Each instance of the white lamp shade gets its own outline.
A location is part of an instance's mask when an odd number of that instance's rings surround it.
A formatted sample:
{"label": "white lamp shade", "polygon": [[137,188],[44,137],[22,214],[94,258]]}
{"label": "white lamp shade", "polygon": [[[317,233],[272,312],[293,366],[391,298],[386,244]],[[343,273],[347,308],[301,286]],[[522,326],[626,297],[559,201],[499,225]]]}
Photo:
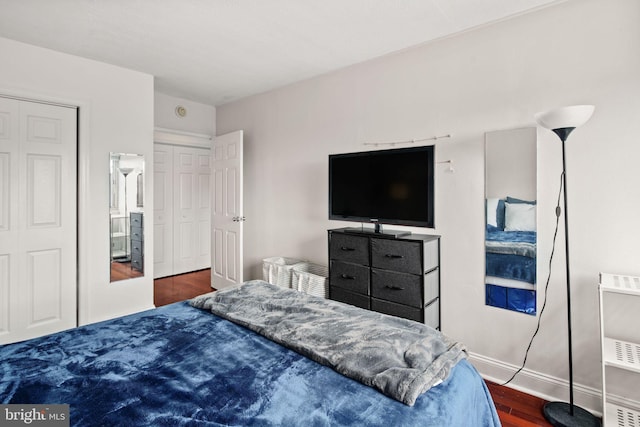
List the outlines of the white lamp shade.
{"label": "white lamp shade", "polygon": [[566,128],[576,128],[586,123],[591,117],[595,109],[594,105],[576,105],[574,106],[570,106],[558,108],[545,112],[538,113],[534,116],[537,123],[541,126],[551,130]]}
{"label": "white lamp shade", "polygon": [[131,168],[119,168],[119,170],[125,177],[129,174],[135,169]]}

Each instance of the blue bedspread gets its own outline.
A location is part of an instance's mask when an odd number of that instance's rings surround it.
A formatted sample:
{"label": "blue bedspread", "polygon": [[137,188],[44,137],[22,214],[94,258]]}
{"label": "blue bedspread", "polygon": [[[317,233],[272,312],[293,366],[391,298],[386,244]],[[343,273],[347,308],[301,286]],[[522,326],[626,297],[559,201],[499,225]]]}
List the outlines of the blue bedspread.
{"label": "blue bedspread", "polygon": [[488,253],[492,253],[516,255],[536,258],[536,247],[537,233],[524,231],[503,231],[488,227],[487,229],[485,246]]}
{"label": "blue bedspread", "polygon": [[341,425],[384,426],[499,426],[500,422],[485,384],[473,367],[465,359],[458,363],[447,380],[420,396],[413,407],[407,406],[275,343],[249,330],[182,302],[137,314],[99,323],[28,341],[0,347],[0,403],[65,403],[70,405],[72,425],[115,425],[264,426],[276,425],[331,426]]}
{"label": "blue bedspread", "polygon": [[488,227],[487,229],[485,246],[486,248],[486,275],[513,280],[521,281],[532,284],[536,284],[536,248],[537,232],[503,231]]}
{"label": "blue bedspread", "polygon": [[536,259],[528,257],[516,255],[486,253],[486,272],[488,276],[498,277],[508,279],[521,281],[532,284],[536,284]]}

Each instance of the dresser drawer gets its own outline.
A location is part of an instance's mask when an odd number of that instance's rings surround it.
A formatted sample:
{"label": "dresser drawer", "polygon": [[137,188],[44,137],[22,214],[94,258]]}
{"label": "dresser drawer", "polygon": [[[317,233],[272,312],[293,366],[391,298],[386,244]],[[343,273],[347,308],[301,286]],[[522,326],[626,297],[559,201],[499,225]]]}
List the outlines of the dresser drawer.
{"label": "dresser drawer", "polygon": [[130,225],[133,227],[143,227],[143,214],[141,213],[131,213],[130,216]]}
{"label": "dresser drawer", "polygon": [[133,227],[132,225],[131,230],[131,240],[134,241],[132,240],[142,241],[143,239],[143,229],[140,227]]}
{"label": "dresser drawer", "polygon": [[330,286],[337,287],[359,293],[365,295],[369,295],[370,269],[366,266],[350,263],[332,260],[330,263]]}
{"label": "dresser drawer", "polygon": [[380,299],[407,305],[413,306],[417,308],[422,308],[423,304],[422,285],[422,276],[376,269],[372,269],[371,276],[371,296]]}
{"label": "dresser drawer", "polygon": [[138,256],[142,257],[143,255],[143,242],[136,240],[131,240],[131,251],[132,257],[137,255]]}
{"label": "dresser drawer", "polygon": [[352,305],[369,310],[370,310],[370,297],[356,293],[354,293],[344,289],[336,287],[330,287],[330,299]]}
{"label": "dresser drawer", "polygon": [[424,306],[428,305],[430,302],[439,297],[440,290],[439,287],[439,282],[440,278],[438,269],[433,270],[424,276]]}
{"label": "dresser drawer", "polygon": [[424,242],[424,271],[426,272],[430,271],[439,267],[440,263],[439,256],[440,256],[439,243],[439,239],[432,239]]}
{"label": "dresser drawer", "polygon": [[440,320],[439,322],[440,314],[440,308],[439,299],[436,299],[424,309],[424,324],[433,328],[440,330]]}
{"label": "dresser drawer", "polygon": [[382,300],[371,298],[371,309],[378,312],[412,320],[419,322],[422,322],[422,310],[417,308]]}
{"label": "dresser drawer", "polygon": [[351,262],[363,265],[369,265],[369,246],[367,237],[356,236],[345,234],[332,233],[330,236],[329,251],[330,259]]}
{"label": "dresser drawer", "polygon": [[131,268],[142,272],[143,270],[143,258],[140,256],[132,256],[131,261]]}
{"label": "dresser drawer", "polygon": [[396,271],[415,274],[424,274],[422,265],[423,257],[422,249],[424,245],[420,242],[412,242],[399,240],[383,239],[371,239],[372,263],[372,267],[374,267]]}

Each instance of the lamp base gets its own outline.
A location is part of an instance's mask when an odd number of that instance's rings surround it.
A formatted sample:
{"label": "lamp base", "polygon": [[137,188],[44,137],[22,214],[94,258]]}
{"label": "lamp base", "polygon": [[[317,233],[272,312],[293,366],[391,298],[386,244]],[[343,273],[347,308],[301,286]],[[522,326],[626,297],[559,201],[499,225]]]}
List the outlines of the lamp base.
{"label": "lamp base", "polygon": [[584,409],[573,404],[573,416],[570,412],[570,404],[562,402],[551,402],[544,405],[543,412],[546,419],[555,427],[600,427],[601,425],[600,420]]}

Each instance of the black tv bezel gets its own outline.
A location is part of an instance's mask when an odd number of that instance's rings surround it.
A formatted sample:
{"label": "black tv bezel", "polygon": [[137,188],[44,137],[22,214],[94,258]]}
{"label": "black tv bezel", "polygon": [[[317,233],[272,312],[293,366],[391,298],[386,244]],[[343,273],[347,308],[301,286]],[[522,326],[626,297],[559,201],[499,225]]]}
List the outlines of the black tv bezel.
{"label": "black tv bezel", "polygon": [[[328,161],[328,169],[329,173],[328,180],[328,192],[329,198],[328,202],[329,220],[334,220],[375,224],[396,225],[430,228],[435,228],[435,195],[434,191],[435,187],[434,183],[435,167],[435,145],[429,145],[425,146],[401,148],[344,153],[330,154]],[[410,153],[413,152],[426,152],[428,155],[428,165],[429,171],[427,179],[427,188],[429,196],[427,211],[428,218],[424,221],[420,221],[392,218],[379,218],[352,216],[337,215],[332,213],[332,193],[333,189],[332,182],[333,175],[332,168],[334,158],[376,156],[382,156],[397,153]]]}

